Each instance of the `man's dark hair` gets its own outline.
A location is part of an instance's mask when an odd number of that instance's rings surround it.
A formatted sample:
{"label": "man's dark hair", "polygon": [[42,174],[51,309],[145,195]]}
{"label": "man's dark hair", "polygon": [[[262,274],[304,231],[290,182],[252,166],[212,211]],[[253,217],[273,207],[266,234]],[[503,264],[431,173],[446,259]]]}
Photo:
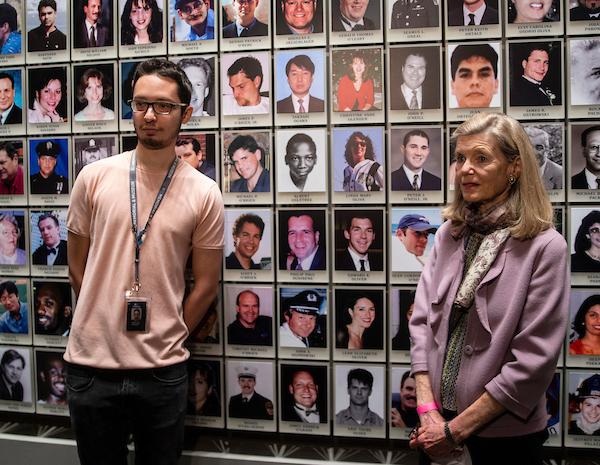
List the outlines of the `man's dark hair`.
{"label": "man's dark hair", "polygon": [[468,60],[473,57],[480,57],[488,61],[492,66],[495,78],[497,79],[498,55],[492,46],[488,44],[469,44],[467,45],[463,44],[456,47],[451,57],[451,78],[454,82],[456,73],[461,62]]}
{"label": "man's dark hair", "polygon": [[4,352],[0,361],[0,365],[2,365],[3,366],[13,362],[15,360],[19,360],[22,362],[23,368],[26,366],[25,360],[23,356],[13,349],[9,349]]}
{"label": "man's dark hair", "polygon": [[374,222],[373,218],[363,212],[357,212],[353,214],[351,213],[344,218],[342,222],[342,230],[344,231],[348,231],[349,233],[351,226],[353,218],[354,219],[368,219],[371,223],[372,224],[374,230]]}
{"label": "man's dark hair", "polygon": [[309,147],[310,152],[314,155],[316,155],[316,145],[314,141],[311,137],[306,134],[302,133],[297,133],[292,136],[289,140],[286,146],[286,158],[292,155],[294,150],[296,149],[299,144],[306,143]]}
{"label": "man's dark hair", "polygon": [[587,128],[582,132],[581,137],[581,143],[582,147],[586,147],[587,145],[587,138],[588,136],[591,132],[600,131],[600,125],[594,125]]}
{"label": "man's dark hair", "polygon": [[404,385],[406,380],[410,377],[410,378],[414,379],[414,375],[410,370],[406,370],[402,376],[400,385],[400,389],[402,389]]}
{"label": "man's dark hair", "polygon": [[[9,79],[11,83],[12,88],[14,89],[14,78],[12,75],[12,74],[5,72],[0,72],[0,79]],[[2,24],[1,21],[0,19],[0,24]],[[0,6],[2,6],[1,4]]]}
{"label": "man's dark hair", "polygon": [[245,56],[238,59],[228,68],[227,72],[227,76],[231,77],[241,72],[243,72],[249,79],[254,80],[257,76],[260,77],[260,83],[258,89],[262,86],[263,78],[263,73],[262,66],[260,62],[257,58],[249,56]]}
{"label": "man's dark hair", "polygon": [[366,146],[365,159],[374,160],[375,158],[373,145],[370,137],[359,131],[356,131],[351,134],[346,143],[345,148],[344,156],[346,161],[348,165],[352,166],[352,147],[354,143],[354,138],[358,138],[363,140],[366,142]]}
{"label": "man's dark hair", "polygon": [[1,283],[0,284],[0,296],[6,291],[8,295],[12,294],[16,295],[18,298],[19,294],[18,289],[16,285],[13,281],[8,280]]}
{"label": "man's dark hair", "polygon": [[40,0],[40,1],[38,5],[38,15],[41,10],[41,9],[45,7],[49,7],[53,9],[56,13],[57,9],[57,5],[55,0]]}
{"label": "man's dark hair", "polygon": [[287,62],[285,70],[286,76],[289,75],[290,69],[293,64],[300,68],[308,70],[312,74],[314,74],[315,66],[312,60],[306,55],[302,54],[293,57]]}
{"label": "man's dark hair", "polygon": [[408,143],[411,137],[416,136],[425,138],[429,145],[429,137],[425,131],[418,129],[413,129],[415,130],[410,130],[404,137],[403,141],[403,145],[406,146]]}
{"label": "man's dark hair", "polygon": [[18,152],[16,146],[10,141],[2,141],[4,142],[0,142],[0,151],[4,151],[7,153],[8,157],[12,159],[13,160],[18,156]]}
{"label": "man's dark hair", "polygon": [[242,149],[255,153],[259,149],[263,155],[264,153],[264,149],[258,145],[257,141],[252,136],[248,135],[239,135],[232,141],[227,150],[228,157],[232,160],[233,155],[237,150]]}
{"label": "man's dark hair", "polygon": [[373,376],[368,370],[357,368],[358,369],[353,369],[348,372],[347,379],[347,387],[350,388],[352,380],[355,380],[362,383],[366,385],[371,389],[373,385]]}
{"label": "man's dark hair", "polygon": [[38,228],[41,222],[47,219],[52,219],[58,228],[59,224],[59,221],[57,217],[52,213],[44,213],[39,216],[37,224],[38,224]]}
{"label": "man's dark hair", "polygon": [[548,46],[542,43],[538,43],[534,42],[530,44],[528,44],[524,47],[523,52],[522,59],[528,61],[531,54],[535,51],[540,51],[544,52],[550,56],[550,51]]}
{"label": "man's dark hair", "polygon": [[0,26],[4,24],[4,23],[8,23],[9,28],[11,32],[17,30],[18,28],[17,16],[17,12],[13,6],[7,3],[2,3],[4,4],[0,4]]}
{"label": "man's dark hair", "polygon": [[587,297],[582,303],[579,308],[572,324],[573,328],[577,334],[579,339],[583,338],[586,332],[585,323],[585,316],[589,309],[596,305],[600,305],[600,295],[596,294]]}
{"label": "man's dark hair", "polygon": [[243,294],[247,293],[251,294],[256,297],[258,306],[260,307],[260,297],[254,292],[251,290],[247,289],[242,291],[236,296],[236,306],[239,306],[240,296]]}
{"label": "man's dark hair", "polygon": [[233,226],[233,235],[237,236],[240,234],[244,224],[249,223],[254,224],[260,231],[260,238],[262,239],[263,234],[265,225],[264,222],[260,216],[254,214],[246,213],[248,214],[243,214],[236,219]]}
{"label": "man's dark hair", "polygon": [[187,76],[180,66],[168,60],[160,58],[151,58],[140,63],[136,68],[132,82],[132,89],[134,89],[136,83],[142,76],[149,75],[155,75],[175,81],[178,87],[178,96],[182,103],[189,105],[191,100],[192,90],[192,86]]}
{"label": "man's dark hair", "polygon": [[189,67],[197,67],[201,69],[204,73],[207,81],[207,85],[210,89],[213,81],[213,71],[210,65],[206,59],[199,57],[194,57],[192,58],[187,58],[181,59],[178,63],[179,67],[183,70]]}
{"label": "man's dark hair", "polygon": [[197,155],[202,150],[200,142],[195,138],[193,137],[189,137],[181,136],[183,137],[178,137],[176,141],[176,146],[180,146],[185,145],[192,144],[193,150]]}

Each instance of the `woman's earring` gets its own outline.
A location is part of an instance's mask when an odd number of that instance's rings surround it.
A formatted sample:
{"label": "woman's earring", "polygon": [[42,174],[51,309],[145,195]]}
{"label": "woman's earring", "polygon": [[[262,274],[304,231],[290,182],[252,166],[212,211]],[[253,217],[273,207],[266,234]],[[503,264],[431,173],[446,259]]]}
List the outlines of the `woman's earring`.
{"label": "woman's earring", "polygon": [[508,179],[509,184],[512,185],[516,182],[516,178],[512,175],[510,175]]}

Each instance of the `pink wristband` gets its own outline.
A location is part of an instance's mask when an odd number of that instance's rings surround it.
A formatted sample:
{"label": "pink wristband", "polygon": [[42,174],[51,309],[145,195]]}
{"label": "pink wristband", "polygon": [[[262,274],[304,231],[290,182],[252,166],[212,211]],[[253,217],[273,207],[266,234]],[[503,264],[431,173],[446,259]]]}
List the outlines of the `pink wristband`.
{"label": "pink wristband", "polygon": [[419,415],[421,415],[432,410],[438,410],[439,408],[438,404],[435,402],[431,402],[426,404],[418,405],[416,409],[416,410]]}

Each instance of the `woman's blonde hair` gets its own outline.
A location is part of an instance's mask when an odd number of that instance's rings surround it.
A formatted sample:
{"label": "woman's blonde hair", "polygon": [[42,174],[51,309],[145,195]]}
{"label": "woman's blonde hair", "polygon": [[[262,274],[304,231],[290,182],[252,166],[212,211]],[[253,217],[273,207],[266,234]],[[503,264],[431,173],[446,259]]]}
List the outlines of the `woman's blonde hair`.
{"label": "woman's blonde hair", "polygon": [[[506,115],[499,113],[478,113],[461,124],[452,135],[452,141],[455,145],[459,137],[480,134],[489,134],[493,136],[496,142],[496,146],[510,163],[519,157],[521,166],[520,175],[516,181],[510,188],[509,196],[507,203],[509,213],[515,220],[510,228],[511,236],[522,240],[534,237],[541,232],[551,227],[553,223],[553,210],[540,176],[538,164],[533,147],[527,135],[518,121]],[[455,224],[460,224],[464,223],[463,211],[466,204],[459,186],[455,186],[454,200],[442,211],[443,216]]]}

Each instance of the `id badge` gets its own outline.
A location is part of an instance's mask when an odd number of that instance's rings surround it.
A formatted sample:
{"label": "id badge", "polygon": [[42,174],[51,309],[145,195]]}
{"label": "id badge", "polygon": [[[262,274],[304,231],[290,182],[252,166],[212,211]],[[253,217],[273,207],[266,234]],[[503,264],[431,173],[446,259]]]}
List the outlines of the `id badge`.
{"label": "id badge", "polygon": [[149,308],[150,300],[149,298],[134,294],[130,291],[125,292],[126,312],[126,331],[143,332],[147,332],[147,324],[149,316]]}

